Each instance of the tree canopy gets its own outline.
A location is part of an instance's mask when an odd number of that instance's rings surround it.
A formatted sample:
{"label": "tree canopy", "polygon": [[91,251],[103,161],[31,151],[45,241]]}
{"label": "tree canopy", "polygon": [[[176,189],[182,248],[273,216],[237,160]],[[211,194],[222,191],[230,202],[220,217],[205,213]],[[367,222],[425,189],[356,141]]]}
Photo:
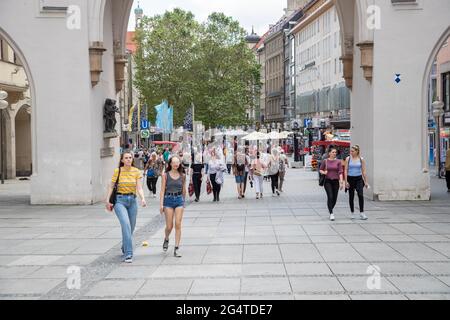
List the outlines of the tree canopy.
{"label": "tree canopy", "polygon": [[[196,21],[193,14],[179,9],[175,9],[162,15],[144,18],[141,25],[136,32],[138,47],[136,58],[137,71],[135,77],[135,83],[145,103],[152,107],[166,98],[174,108],[174,126],[182,125],[185,114],[190,105],[195,103],[195,120],[203,122],[207,127],[239,125],[247,124],[245,113],[246,107],[254,107],[254,96],[260,87],[260,68],[253,53],[245,41],[246,31],[232,18],[220,13],[212,13],[202,25]],[[150,112],[154,114],[154,110],[150,107]]]}

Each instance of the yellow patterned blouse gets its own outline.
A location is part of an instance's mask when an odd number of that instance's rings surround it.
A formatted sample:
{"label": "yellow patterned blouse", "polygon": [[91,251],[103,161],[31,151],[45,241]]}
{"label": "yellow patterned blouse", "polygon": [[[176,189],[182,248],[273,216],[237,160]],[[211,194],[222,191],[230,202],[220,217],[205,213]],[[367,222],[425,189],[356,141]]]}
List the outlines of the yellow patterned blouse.
{"label": "yellow patterned blouse", "polygon": [[[141,171],[137,168],[133,167],[127,172],[122,166],[118,186],[118,193],[125,194],[136,194],[137,184],[137,180],[143,178]],[[113,176],[111,181],[114,183],[116,182],[118,175],[120,169],[116,168]]]}

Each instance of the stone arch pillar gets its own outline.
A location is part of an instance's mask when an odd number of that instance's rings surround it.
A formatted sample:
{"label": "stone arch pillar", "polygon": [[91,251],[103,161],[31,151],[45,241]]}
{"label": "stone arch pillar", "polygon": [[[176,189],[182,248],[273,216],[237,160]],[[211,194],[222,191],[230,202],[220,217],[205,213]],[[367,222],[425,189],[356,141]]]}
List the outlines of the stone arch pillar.
{"label": "stone arch pillar", "polygon": [[15,170],[14,175],[23,176],[29,176],[32,174],[32,170],[31,141],[31,106],[24,103],[17,111],[13,122],[14,126],[15,134],[13,144],[14,151],[11,152],[15,159]]}

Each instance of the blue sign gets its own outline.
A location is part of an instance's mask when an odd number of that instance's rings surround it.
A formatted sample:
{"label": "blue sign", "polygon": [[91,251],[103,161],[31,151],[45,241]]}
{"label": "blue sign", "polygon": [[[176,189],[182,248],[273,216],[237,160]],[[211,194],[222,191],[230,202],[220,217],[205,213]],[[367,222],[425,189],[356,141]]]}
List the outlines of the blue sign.
{"label": "blue sign", "polygon": [[149,123],[149,121],[145,119],[141,120],[141,130],[148,130],[150,126]]}
{"label": "blue sign", "polygon": [[401,81],[401,74],[396,74],[395,80],[394,80],[398,85]]}

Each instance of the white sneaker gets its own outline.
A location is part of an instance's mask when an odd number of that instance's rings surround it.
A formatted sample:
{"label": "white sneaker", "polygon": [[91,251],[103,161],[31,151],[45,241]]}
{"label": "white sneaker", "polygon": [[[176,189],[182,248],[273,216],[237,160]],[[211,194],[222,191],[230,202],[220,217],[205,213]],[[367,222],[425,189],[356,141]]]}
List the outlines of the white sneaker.
{"label": "white sneaker", "polygon": [[368,218],[364,213],[360,213],[360,219],[363,220],[368,220]]}
{"label": "white sneaker", "polygon": [[332,214],[330,216],[330,221],[335,221],[335,216],[336,215]]}
{"label": "white sneaker", "polygon": [[356,218],[356,214],[355,213],[351,213],[351,220],[355,220]]}
{"label": "white sneaker", "polygon": [[127,263],[132,263],[133,259],[132,261],[132,257],[129,257],[125,258],[124,262]]}

